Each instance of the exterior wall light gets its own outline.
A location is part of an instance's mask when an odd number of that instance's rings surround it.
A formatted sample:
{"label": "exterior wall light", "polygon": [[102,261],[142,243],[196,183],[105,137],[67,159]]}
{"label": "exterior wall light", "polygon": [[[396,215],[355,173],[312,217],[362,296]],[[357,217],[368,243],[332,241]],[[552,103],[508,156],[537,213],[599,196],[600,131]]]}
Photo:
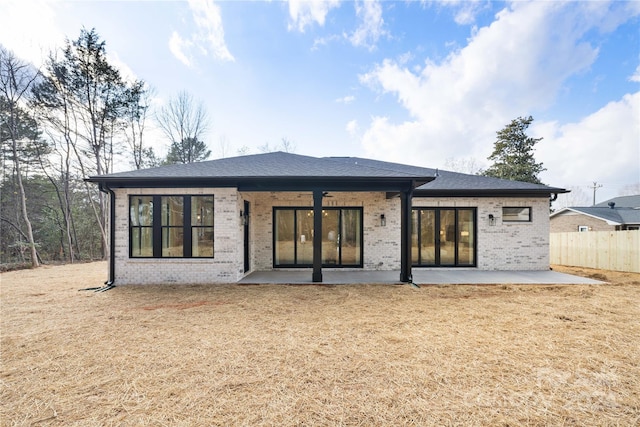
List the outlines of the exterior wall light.
{"label": "exterior wall light", "polygon": [[489,220],[489,225],[491,226],[495,226],[496,222],[496,219],[494,215],[493,214],[489,214],[488,216]]}
{"label": "exterior wall light", "polygon": [[380,224],[382,227],[386,226],[386,218],[384,213],[380,215]]}

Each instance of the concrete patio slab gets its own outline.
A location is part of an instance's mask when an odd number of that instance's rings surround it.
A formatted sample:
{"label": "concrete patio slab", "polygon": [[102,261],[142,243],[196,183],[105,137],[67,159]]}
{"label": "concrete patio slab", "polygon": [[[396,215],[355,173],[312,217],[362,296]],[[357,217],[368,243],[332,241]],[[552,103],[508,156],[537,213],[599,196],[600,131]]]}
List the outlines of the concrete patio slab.
{"label": "concrete patio slab", "polygon": [[[461,284],[602,284],[606,282],[548,270],[540,271],[494,271],[463,269],[413,269],[413,282],[420,285]],[[399,284],[400,271],[337,271],[323,271],[323,279],[322,284]],[[300,271],[257,271],[246,276],[237,283],[241,284],[313,284],[310,270],[302,270]]]}

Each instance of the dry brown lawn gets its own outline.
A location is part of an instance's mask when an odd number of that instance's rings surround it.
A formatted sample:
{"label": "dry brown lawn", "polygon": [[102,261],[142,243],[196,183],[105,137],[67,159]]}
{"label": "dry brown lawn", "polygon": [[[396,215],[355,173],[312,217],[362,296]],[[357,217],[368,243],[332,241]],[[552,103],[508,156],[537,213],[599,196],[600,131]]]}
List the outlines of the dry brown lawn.
{"label": "dry brown lawn", "polygon": [[252,426],[327,425],[465,425],[640,425],[640,274],[563,269],[611,281],[606,285],[554,285],[424,286],[419,290],[409,286],[377,285],[312,286],[258,285],[117,287],[105,293],[81,292],[77,289],[101,284],[106,276],[106,263],[91,263],[3,273],[1,279],[1,319],[0,422],[4,425],[161,426],[224,425]]}

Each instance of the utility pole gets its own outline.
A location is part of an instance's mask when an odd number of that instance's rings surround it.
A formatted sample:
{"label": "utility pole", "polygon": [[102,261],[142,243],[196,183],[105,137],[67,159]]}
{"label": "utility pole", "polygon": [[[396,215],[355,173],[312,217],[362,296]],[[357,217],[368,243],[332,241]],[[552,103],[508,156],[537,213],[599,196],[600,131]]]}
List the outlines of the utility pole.
{"label": "utility pole", "polygon": [[596,191],[599,187],[600,188],[604,186],[601,184],[599,184],[595,181],[594,181],[592,186],[587,187],[593,190],[593,205],[597,204],[596,203]]}

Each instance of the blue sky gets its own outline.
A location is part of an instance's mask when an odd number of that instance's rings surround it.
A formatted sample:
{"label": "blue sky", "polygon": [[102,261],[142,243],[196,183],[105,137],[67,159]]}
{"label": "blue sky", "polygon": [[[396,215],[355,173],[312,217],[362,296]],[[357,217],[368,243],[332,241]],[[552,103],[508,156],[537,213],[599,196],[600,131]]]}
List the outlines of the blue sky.
{"label": "blue sky", "polygon": [[[549,169],[540,176],[546,184],[574,189],[572,198],[591,201],[589,186],[595,181],[604,185],[598,192],[598,201],[613,197],[630,185],[640,184],[640,2],[606,1],[536,1],[532,2],[440,1],[187,1],[4,1],[0,3],[0,42],[25,59],[40,65],[48,49],[62,46],[65,38],[76,39],[82,27],[95,29],[106,42],[109,57],[127,76],[144,80],[156,90],[155,104],[160,106],[184,89],[203,102],[213,121],[205,140],[216,158],[222,156],[221,140],[226,141],[226,157],[245,145],[255,154],[264,143],[276,146],[283,137],[293,142],[297,153],[316,156],[360,156],[444,169],[463,166],[487,167],[496,132],[516,117],[531,115],[536,119],[529,134],[543,137],[535,156]],[[148,140],[162,154],[168,144],[158,132],[150,132]]]}

